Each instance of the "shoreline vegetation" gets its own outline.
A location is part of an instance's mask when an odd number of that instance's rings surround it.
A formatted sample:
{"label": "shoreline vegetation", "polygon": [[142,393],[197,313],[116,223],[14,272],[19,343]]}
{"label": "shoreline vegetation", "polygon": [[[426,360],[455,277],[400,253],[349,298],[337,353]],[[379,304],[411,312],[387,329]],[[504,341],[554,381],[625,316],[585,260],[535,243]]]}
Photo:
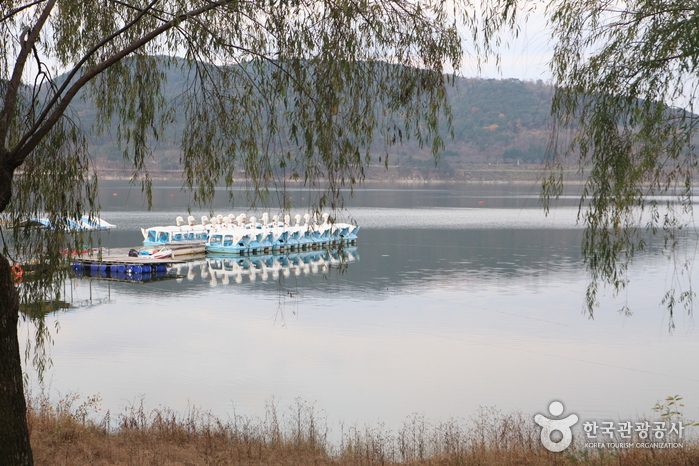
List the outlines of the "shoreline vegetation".
{"label": "shoreline vegetation", "polygon": [[[541,164],[514,164],[501,163],[497,164],[474,164],[451,170],[446,173],[437,169],[409,169],[400,167],[380,168],[370,168],[365,171],[365,179],[354,186],[358,188],[365,184],[377,183],[416,184],[466,184],[470,183],[485,184],[516,184],[520,183],[531,184],[541,184],[546,176],[552,174]],[[95,171],[101,181],[128,181],[132,180],[131,174],[119,169],[99,169]],[[180,181],[184,179],[184,173],[180,170],[154,170],[149,172],[148,177],[154,181]],[[578,166],[568,166],[562,169],[564,183],[570,185],[580,185],[586,181],[586,175],[580,172]],[[290,186],[304,186],[303,181],[285,180],[284,184]],[[241,172],[235,182],[244,184],[247,180],[245,173]],[[699,173],[695,173],[692,179],[692,186],[699,186]]]}
{"label": "shoreline vegetation", "polygon": [[[429,167],[409,168],[399,166],[386,168],[382,167],[370,167],[365,170],[365,179],[358,183],[355,188],[376,183],[415,184],[503,184],[541,184],[549,173],[544,164],[534,163],[503,163],[469,164],[444,170],[440,163],[436,167],[431,162]],[[140,177],[133,178],[133,174],[123,169],[98,167],[95,172],[100,181],[139,181]],[[179,169],[170,170],[154,168],[148,171],[148,178],[152,181],[182,182],[185,173]],[[561,173],[565,184],[573,186],[583,184],[587,178],[577,165],[570,165],[563,168]],[[284,180],[284,186],[304,186],[303,180]],[[249,180],[244,172],[238,172],[236,182],[243,185]],[[699,186],[699,173],[695,173],[692,180],[692,186]],[[16,174],[22,175],[21,168]]]}
{"label": "shoreline vegetation", "polygon": [[[408,168],[399,166],[386,168],[382,167],[370,167],[365,170],[365,178],[354,187],[356,188],[377,183],[412,184],[496,184],[541,184],[550,173],[546,171],[545,165],[537,163],[503,163],[469,164],[446,170],[441,169],[430,162],[430,167],[416,168]],[[132,173],[120,168],[97,167],[95,172],[100,181],[140,181],[142,177],[134,177]],[[153,168],[148,171],[148,178],[152,181],[183,182],[185,173],[179,169],[172,170]],[[563,168],[561,172],[565,184],[573,186],[585,184],[586,176],[577,165],[570,165]],[[304,181],[288,179],[282,182],[287,187],[304,186]],[[238,172],[236,179],[237,184],[243,185],[250,180],[244,172]],[[699,172],[692,176],[692,186],[699,186]],[[23,172],[20,168],[16,174],[21,176]]]}
{"label": "shoreline vegetation", "polygon": [[283,412],[271,401],[262,418],[250,418],[236,415],[225,421],[208,412],[192,407],[182,414],[167,408],[145,410],[143,402],[127,407],[122,414],[101,413],[99,396],[89,397],[83,401],[75,394],[56,401],[43,397],[28,397],[28,420],[35,463],[39,465],[104,465],[111,464],[146,465],[176,464],[189,465],[207,464],[216,465],[258,464],[263,465],[398,465],[453,465],[468,464],[491,465],[566,465],[570,464],[617,465],[682,465],[699,464],[699,443],[694,435],[686,435],[680,440],[682,448],[588,448],[576,434],[573,445],[561,453],[552,453],[542,447],[538,431],[530,417],[520,413],[505,414],[493,408],[481,408],[477,414],[465,421],[453,420],[433,424],[423,416],[415,414],[407,419],[398,431],[393,432],[380,425],[376,427],[341,427],[339,440],[329,440],[337,433],[331,433],[326,421],[311,404],[298,400],[296,405]]}
{"label": "shoreline vegetation", "polygon": [[[544,174],[544,166],[540,164],[475,164],[457,168],[451,168],[447,171],[440,169],[441,163],[439,165],[417,169],[400,167],[390,167],[386,169],[382,167],[367,168],[365,182],[394,182],[417,183],[507,182],[533,182],[542,181]],[[184,174],[182,170],[164,170],[154,169],[149,172],[149,178],[153,180],[173,181],[183,179]],[[96,172],[100,180],[131,180],[131,174],[121,169],[97,169]],[[564,174],[566,178],[573,182],[583,180],[577,172],[577,167],[573,166],[565,169]],[[241,182],[245,182],[245,173],[241,172],[238,178]],[[292,184],[297,183],[301,185],[303,181],[286,180]]]}

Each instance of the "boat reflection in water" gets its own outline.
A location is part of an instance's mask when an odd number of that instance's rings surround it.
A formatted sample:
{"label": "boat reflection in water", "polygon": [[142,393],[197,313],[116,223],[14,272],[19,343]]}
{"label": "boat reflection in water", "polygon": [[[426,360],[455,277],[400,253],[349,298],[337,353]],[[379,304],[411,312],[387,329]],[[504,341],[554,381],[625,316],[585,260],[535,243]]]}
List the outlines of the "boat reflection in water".
{"label": "boat reflection in water", "polygon": [[356,247],[347,247],[333,250],[320,250],[283,254],[272,254],[247,256],[215,255],[209,254],[203,261],[192,261],[174,266],[173,270],[179,282],[185,279],[193,280],[199,275],[213,287],[219,284],[226,285],[232,282],[239,284],[245,281],[254,282],[258,280],[275,280],[281,277],[287,278],[293,276],[307,275],[325,273],[332,268],[340,268],[358,260],[359,256]]}
{"label": "boat reflection in water", "polygon": [[210,254],[200,256],[196,259],[176,264],[168,269],[163,265],[148,271],[139,266],[137,271],[133,265],[122,270],[113,270],[109,267],[95,268],[91,267],[73,268],[74,276],[96,279],[115,281],[140,282],[175,279],[181,283],[184,279],[193,280],[198,276],[213,286],[232,282],[243,283],[245,279],[250,282],[286,277],[325,273],[332,268],[340,268],[358,260],[359,256],[356,247],[342,247],[334,249],[324,249],[299,252],[243,256],[235,256],[227,254],[216,255]]}
{"label": "boat reflection in water", "polygon": [[136,265],[123,266],[119,268],[103,266],[101,267],[87,266],[89,267],[73,266],[72,268],[74,275],[79,278],[83,277],[97,279],[116,281],[135,282],[142,282],[175,278],[170,274],[166,265],[162,265],[152,266],[148,265],[144,266]]}

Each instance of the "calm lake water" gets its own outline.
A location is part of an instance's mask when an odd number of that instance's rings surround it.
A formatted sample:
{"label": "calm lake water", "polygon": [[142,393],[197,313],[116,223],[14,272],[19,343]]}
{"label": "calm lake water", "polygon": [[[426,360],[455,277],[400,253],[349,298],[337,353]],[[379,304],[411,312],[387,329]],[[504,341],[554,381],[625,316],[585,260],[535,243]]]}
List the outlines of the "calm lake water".
{"label": "calm lake water", "polygon": [[[668,314],[659,303],[673,277],[674,267],[656,247],[638,256],[630,272],[631,285],[621,298],[605,294],[593,320],[583,313],[586,275],[579,253],[581,230],[576,225],[575,199],[565,199],[546,218],[537,200],[538,187],[521,185],[397,186],[360,189],[341,214],[361,224],[358,246],[342,271],[316,263],[302,269],[224,277],[203,260],[171,270],[180,278],[139,284],[76,278],[66,285],[67,295],[77,307],[48,317],[50,327],[59,322],[50,353],[54,364],[45,377],[50,394],[102,395],[102,407],[116,413],[143,396],[147,407],[167,406],[183,412],[193,404],[225,418],[231,414],[262,416],[269,401],[284,409],[300,398],[324,414],[330,425],[382,425],[395,430],[414,412],[434,421],[470,417],[481,406],[493,406],[505,412],[545,413],[551,400],[560,400],[583,420],[634,420],[650,411],[657,401],[675,393],[685,396],[687,417],[699,418],[698,336],[692,316],[676,315],[676,331],[668,332]],[[139,190],[116,182],[101,189],[102,218],[118,226],[104,241],[112,246],[137,246],[142,242],[140,227],[174,223],[175,216],[184,214],[189,199],[175,184],[156,187],[153,212],[144,212]],[[216,214],[251,212],[219,201],[213,207]],[[300,214],[309,197],[301,191],[294,194]],[[632,317],[617,312],[626,302],[632,308]],[[22,335],[32,334],[23,322]]]}

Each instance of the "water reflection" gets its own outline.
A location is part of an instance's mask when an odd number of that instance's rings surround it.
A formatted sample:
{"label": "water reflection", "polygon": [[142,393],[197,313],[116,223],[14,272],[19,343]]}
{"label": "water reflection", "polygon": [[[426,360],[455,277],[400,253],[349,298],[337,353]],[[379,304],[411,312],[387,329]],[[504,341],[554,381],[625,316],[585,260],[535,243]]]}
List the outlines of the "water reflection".
{"label": "water reflection", "polygon": [[239,257],[227,255],[208,255],[203,261],[192,261],[176,266],[174,272],[181,283],[184,277],[191,281],[199,274],[204,281],[208,282],[211,286],[226,285],[233,283],[241,284],[245,281],[250,282],[273,280],[277,280],[282,277],[286,278],[322,274],[326,274],[332,269],[345,268],[360,258],[356,247],[350,247],[337,250],[324,250],[287,254],[251,256]]}
{"label": "water reflection", "polygon": [[140,267],[138,272],[133,272],[130,268],[127,272],[122,266],[121,271],[114,268],[101,267],[79,267],[73,266],[72,270],[75,277],[83,277],[104,280],[127,282],[135,282],[140,283],[171,279],[176,278],[169,274],[167,268],[163,264],[162,268],[151,270],[151,266],[143,266],[148,268],[146,272],[140,272]]}
{"label": "water reflection", "polygon": [[[328,413],[329,419],[362,425],[381,421],[396,429],[411,412],[422,412],[429,418],[467,417],[482,405],[534,413],[545,409],[552,399],[560,399],[583,419],[628,419],[647,412],[657,400],[669,395],[699,393],[699,382],[689,369],[699,356],[699,345],[690,325],[673,335],[668,335],[659,302],[667,286],[668,265],[661,248],[651,245],[636,256],[629,271],[632,282],[625,297],[604,296],[594,321],[582,313],[587,276],[579,251],[582,230],[575,225],[575,207],[561,207],[545,217],[534,200],[535,188],[500,186],[461,188],[378,190],[359,193],[350,214],[363,227],[358,248],[348,259],[348,267],[337,267],[338,256],[234,258],[212,257],[172,269],[167,280],[138,283],[75,279],[75,298],[111,296],[109,303],[62,315],[52,354],[55,367],[51,387],[59,391],[77,390],[87,395],[102,393],[106,407],[114,411],[143,393],[150,406],[166,405],[183,411],[193,404],[209,408],[224,417],[234,408],[239,415],[261,415],[271,397],[286,407],[298,396]],[[118,195],[102,216],[118,227],[110,234],[113,247],[129,247],[141,242],[140,226],[169,221],[182,214],[182,206],[168,205],[169,193],[153,213],[116,205]],[[637,313],[631,318],[616,313],[621,298]],[[279,308],[284,312],[286,325],[279,325]]]}
{"label": "water reflection", "polygon": [[219,284],[227,285],[232,282],[241,284],[245,281],[250,282],[273,280],[284,278],[307,276],[317,274],[327,274],[333,269],[338,269],[344,273],[350,264],[359,260],[359,254],[356,247],[343,247],[336,249],[313,250],[302,252],[242,256],[238,255],[212,254],[202,255],[189,260],[176,263],[169,269],[164,264],[151,267],[146,265],[133,268],[129,266],[113,267],[99,266],[95,264],[83,267],[80,263],[74,263],[72,269],[75,277],[124,282],[152,282],[164,280],[174,280],[180,284],[186,279],[191,282],[198,276],[213,287]]}

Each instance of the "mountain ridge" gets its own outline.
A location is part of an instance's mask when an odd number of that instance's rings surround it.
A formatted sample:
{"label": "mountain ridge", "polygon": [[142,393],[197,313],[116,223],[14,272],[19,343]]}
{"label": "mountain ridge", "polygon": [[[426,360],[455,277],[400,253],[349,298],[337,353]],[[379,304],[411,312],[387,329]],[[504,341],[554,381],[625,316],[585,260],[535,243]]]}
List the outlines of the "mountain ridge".
{"label": "mountain ridge", "polygon": [[[376,154],[376,166],[369,166],[367,178],[402,177],[417,179],[462,179],[475,165],[520,164],[540,165],[544,158],[550,133],[549,118],[553,88],[540,80],[535,82],[515,79],[490,79],[455,77],[454,84],[446,89],[453,116],[452,125],[453,138],[448,137],[447,125],[442,124],[445,147],[437,166],[428,150],[411,140],[387,148]],[[181,171],[179,137],[184,126],[180,121],[165,127],[164,135],[153,147],[153,156],[146,167],[154,175],[169,176]],[[97,171],[107,173],[114,177],[128,176],[130,172],[116,141],[114,128],[100,136],[89,136],[89,146]],[[168,61],[162,60],[161,70],[167,75],[163,91],[166,100],[175,99],[187,83],[187,71],[181,68],[182,62],[175,66],[163,66]],[[94,102],[82,93],[82,98],[75,100],[72,106],[74,112],[85,127],[90,127],[97,113]],[[388,153],[388,174],[384,174],[386,163],[384,150]]]}

